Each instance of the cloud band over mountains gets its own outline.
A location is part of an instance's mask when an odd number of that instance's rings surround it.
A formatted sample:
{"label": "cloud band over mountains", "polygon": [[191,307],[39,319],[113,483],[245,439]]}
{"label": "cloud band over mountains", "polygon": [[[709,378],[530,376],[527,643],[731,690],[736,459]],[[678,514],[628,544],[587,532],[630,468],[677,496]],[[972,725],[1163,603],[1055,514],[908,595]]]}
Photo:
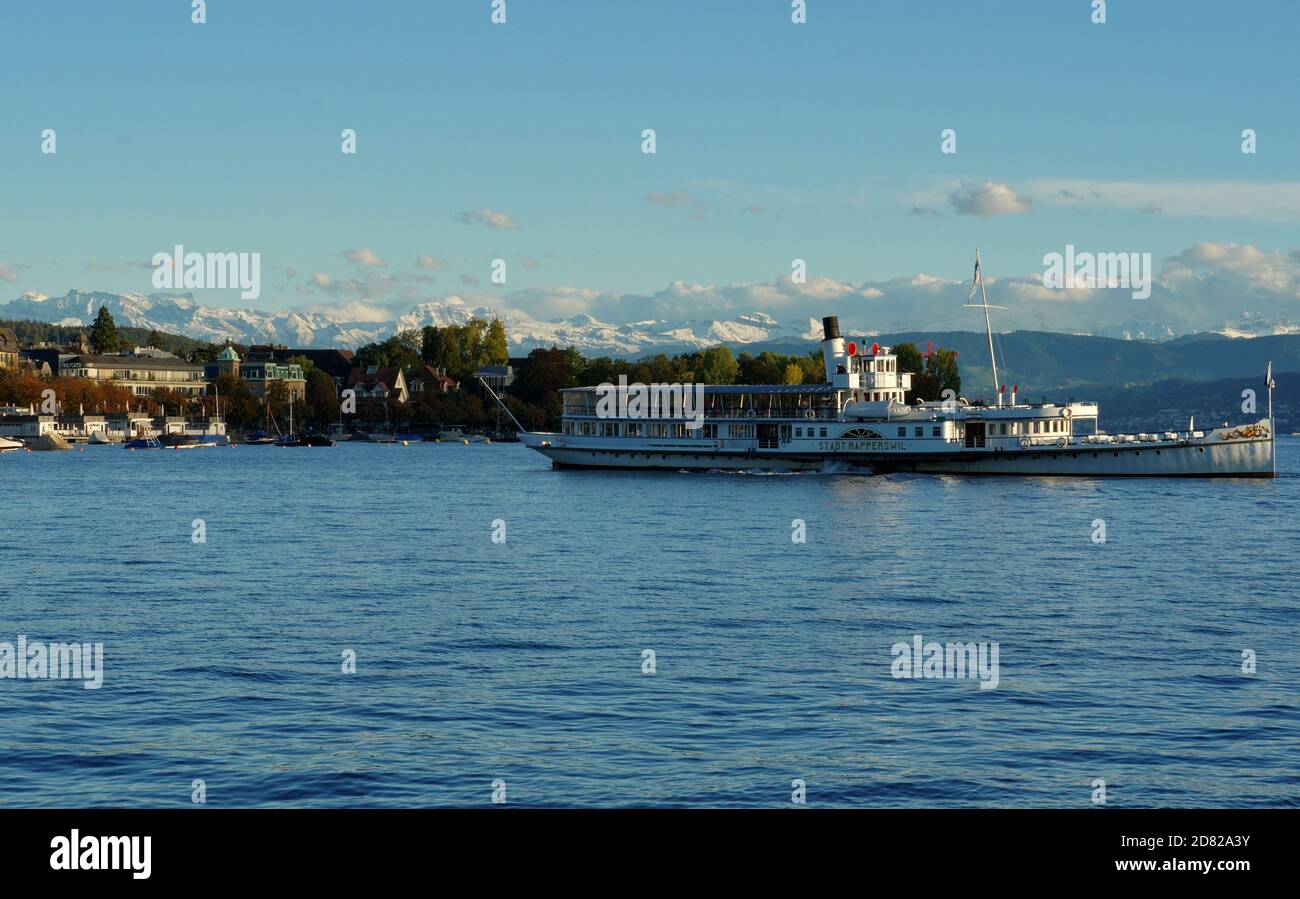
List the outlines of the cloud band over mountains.
{"label": "cloud band over mountains", "polygon": [[[472,314],[499,316],[507,325],[516,350],[570,340],[584,349],[630,352],[666,345],[701,345],[785,338],[812,339],[821,316],[837,314],[848,328],[864,332],[978,330],[983,325],[977,313],[964,307],[971,282],[918,274],[860,283],[813,276],[798,284],[787,274],[770,281],[715,284],[675,281],[652,293],[620,293],[567,286],[412,295],[401,291],[408,304],[368,301],[364,280],[336,281],[318,272],[311,280],[327,295],[333,289],[338,299],[288,312],[221,309],[181,296],[74,292],[60,299],[28,294],[0,307],[0,318],[28,318],[70,324],[88,324],[102,302],[125,324],[164,330],[215,342],[226,339],[245,343],[271,340],[314,346],[356,346],[404,328],[466,320]],[[1300,251],[1266,251],[1249,244],[1202,242],[1162,260],[1149,299],[1136,301],[1126,290],[1086,287],[1062,290],[1045,287],[1040,272],[1001,277],[985,274],[990,301],[1009,308],[996,314],[995,327],[1001,331],[1024,329],[1156,338],[1222,328],[1247,316],[1256,330],[1291,330],[1300,297]]]}

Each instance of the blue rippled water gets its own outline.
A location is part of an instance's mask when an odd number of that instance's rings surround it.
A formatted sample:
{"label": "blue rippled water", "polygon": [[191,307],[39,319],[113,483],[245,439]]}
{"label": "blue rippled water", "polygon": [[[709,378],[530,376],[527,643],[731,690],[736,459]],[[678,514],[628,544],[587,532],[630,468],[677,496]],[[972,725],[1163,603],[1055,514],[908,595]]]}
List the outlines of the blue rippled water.
{"label": "blue rippled water", "polygon": [[[1277,481],[1114,480],[566,472],[518,445],[344,445],[334,448],[129,452],[116,447],[0,456],[0,639],[103,641],[104,686],[88,691],[75,681],[0,679],[0,804],[15,806],[188,806],[193,780],[204,779],[208,806],[484,806],[500,778],[512,806],[789,806],[792,779],[805,780],[810,806],[1092,806],[1094,779],[1104,778],[1109,806],[1300,806],[1300,579],[1296,565],[1300,443],[1283,439]],[[919,633],[928,641],[997,641],[1000,652],[999,686],[982,691],[973,680],[893,679],[891,647]],[[1257,673],[1242,674],[1242,650],[1257,653]],[[806,521],[807,543],[791,542],[794,518]],[[655,651],[656,673],[642,674],[642,650]],[[194,518],[206,522],[206,544],[191,541]],[[1107,542],[1093,543],[1094,519],[1106,521]],[[346,649],[356,650],[356,673],[341,671]],[[492,542],[494,519],[505,521],[506,543]]]}

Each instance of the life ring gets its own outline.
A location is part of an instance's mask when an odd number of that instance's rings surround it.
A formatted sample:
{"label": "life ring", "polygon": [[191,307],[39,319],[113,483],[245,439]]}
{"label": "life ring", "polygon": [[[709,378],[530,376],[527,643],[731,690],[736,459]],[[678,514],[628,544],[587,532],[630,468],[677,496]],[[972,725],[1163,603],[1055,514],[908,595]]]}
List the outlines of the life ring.
{"label": "life ring", "polygon": [[756,411],[752,408],[747,411],[747,418],[751,419],[756,418]]}
{"label": "life ring", "polygon": [[1069,407],[1065,407],[1062,412],[1063,417],[1068,419],[1072,417],[1072,411]]}
{"label": "life ring", "polygon": [[1060,437],[1055,443],[1060,447],[1066,447],[1068,440],[1064,437]]}
{"label": "life ring", "polygon": [[1031,442],[1030,438],[1026,437],[1021,437],[1019,443],[1022,448],[1026,448],[1030,446]]}
{"label": "life ring", "polygon": [[817,414],[815,410],[811,409],[807,409],[805,415],[805,417],[810,420],[813,420],[817,418]]}

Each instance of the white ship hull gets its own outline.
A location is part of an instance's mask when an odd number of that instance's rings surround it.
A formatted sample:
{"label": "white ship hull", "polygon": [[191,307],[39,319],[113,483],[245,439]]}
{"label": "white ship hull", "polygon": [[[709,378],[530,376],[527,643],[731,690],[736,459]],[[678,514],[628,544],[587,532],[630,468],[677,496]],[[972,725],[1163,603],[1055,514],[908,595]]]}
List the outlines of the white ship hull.
{"label": "white ship hull", "polygon": [[694,441],[643,441],[624,438],[581,438],[562,434],[520,433],[521,442],[551,459],[555,467],[629,469],[764,471],[812,471],[868,474],[902,472],[939,474],[1108,477],[1274,477],[1274,445],[1266,421],[1246,428],[1226,428],[1205,432],[1203,438],[1103,444],[1069,441],[1063,445],[934,451],[926,447],[908,448],[905,441],[897,449],[862,452],[854,448],[825,451],[797,448],[728,450]]}
{"label": "white ship hull", "polygon": [[670,385],[605,384],[564,389],[561,433],[530,433],[520,428],[520,440],[564,468],[766,471],[1104,477],[1275,477],[1271,364],[1265,378],[1269,417],[1252,423],[1197,431],[1190,420],[1187,430],[1115,435],[1102,432],[1097,403],[1079,402],[1030,404],[1018,402],[1018,388],[1000,389],[993,403],[973,403],[947,389],[945,398],[906,402],[913,381],[890,348],[844,341],[836,316],[823,318],[825,383],[808,385]]}

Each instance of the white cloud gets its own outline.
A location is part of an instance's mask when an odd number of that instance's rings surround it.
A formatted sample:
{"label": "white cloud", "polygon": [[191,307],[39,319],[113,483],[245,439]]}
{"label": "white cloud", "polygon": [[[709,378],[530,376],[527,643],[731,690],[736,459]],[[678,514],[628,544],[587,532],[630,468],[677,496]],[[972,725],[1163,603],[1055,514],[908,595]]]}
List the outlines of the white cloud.
{"label": "white cloud", "polygon": [[1177,290],[1214,283],[1227,292],[1233,290],[1249,295],[1270,294],[1288,295],[1300,300],[1300,254],[1294,253],[1288,255],[1278,251],[1266,252],[1250,244],[1201,242],[1164,261],[1162,280]]}
{"label": "white cloud", "polygon": [[1027,213],[1030,209],[1030,203],[1020,196],[1007,184],[989,181],[978,184],[964,183],[949,195],[948,202],[959,215],[973,215],[983,217]]}
{"label": "white cloud", "polygon": [[380,323],[394,320],[396,316],[393,310],[358,300],[348,300],[337,303],[320,304],[304,307],[303,311],[328,314],[349,322]]}
{"label": "white cloud", "polygon": [[[1008,307],[994,314],[995,330],[1027,329],[1116,335],[1207,330],[1251,312],[1272,320],[1300,319],[1300,252],[1266,251],[1250,245],[1203,242],[1168,258],[1155,274],[1150,299],[1134,299],[1131,289],[1091,288],[1054,289],[1044,286],[1041,270],[998,278],[985,272],[990,302]],[[508,293],[494,301],[542,320],[589,314],[606,322],[733,320],[744,314],[761,311],[783,322],[817,320],[826,315],[839,315],[847,327],[879,332],[981,330],[984,322],[978,310],[967,309],[970,282],[920,273],[860,283],[815,276],[798,285],[786,274],[772,281],[716,284],[675,281],[655,292],[643,294],[588,290],[571,287],[537,287]]]}
{"label": "white cloud", "polygon": [[11,283],[16,282],[19,278],[18,272],[11,266],[0,261],[0,279]]}
{"label": "white cloud", "polygon": [[447,260],[439,256],[425,254],[417,256],[416,263],[417,267],[423,269],[437,271],[447,270],[450,266]]}
{"label": "white cloud", "polygon": [[506,213],[485,208],[459,212],[454,217],[459,221],[467,225],[480,224],[495,230],[517,230],[521,227],[514,222],[510,215]]}
{"label": "white cloud", "polygon": [[352,263],[367,266],[384,267],[388,264],[367,247],[354,250],[346,250],[342,251],[344,256]]}

